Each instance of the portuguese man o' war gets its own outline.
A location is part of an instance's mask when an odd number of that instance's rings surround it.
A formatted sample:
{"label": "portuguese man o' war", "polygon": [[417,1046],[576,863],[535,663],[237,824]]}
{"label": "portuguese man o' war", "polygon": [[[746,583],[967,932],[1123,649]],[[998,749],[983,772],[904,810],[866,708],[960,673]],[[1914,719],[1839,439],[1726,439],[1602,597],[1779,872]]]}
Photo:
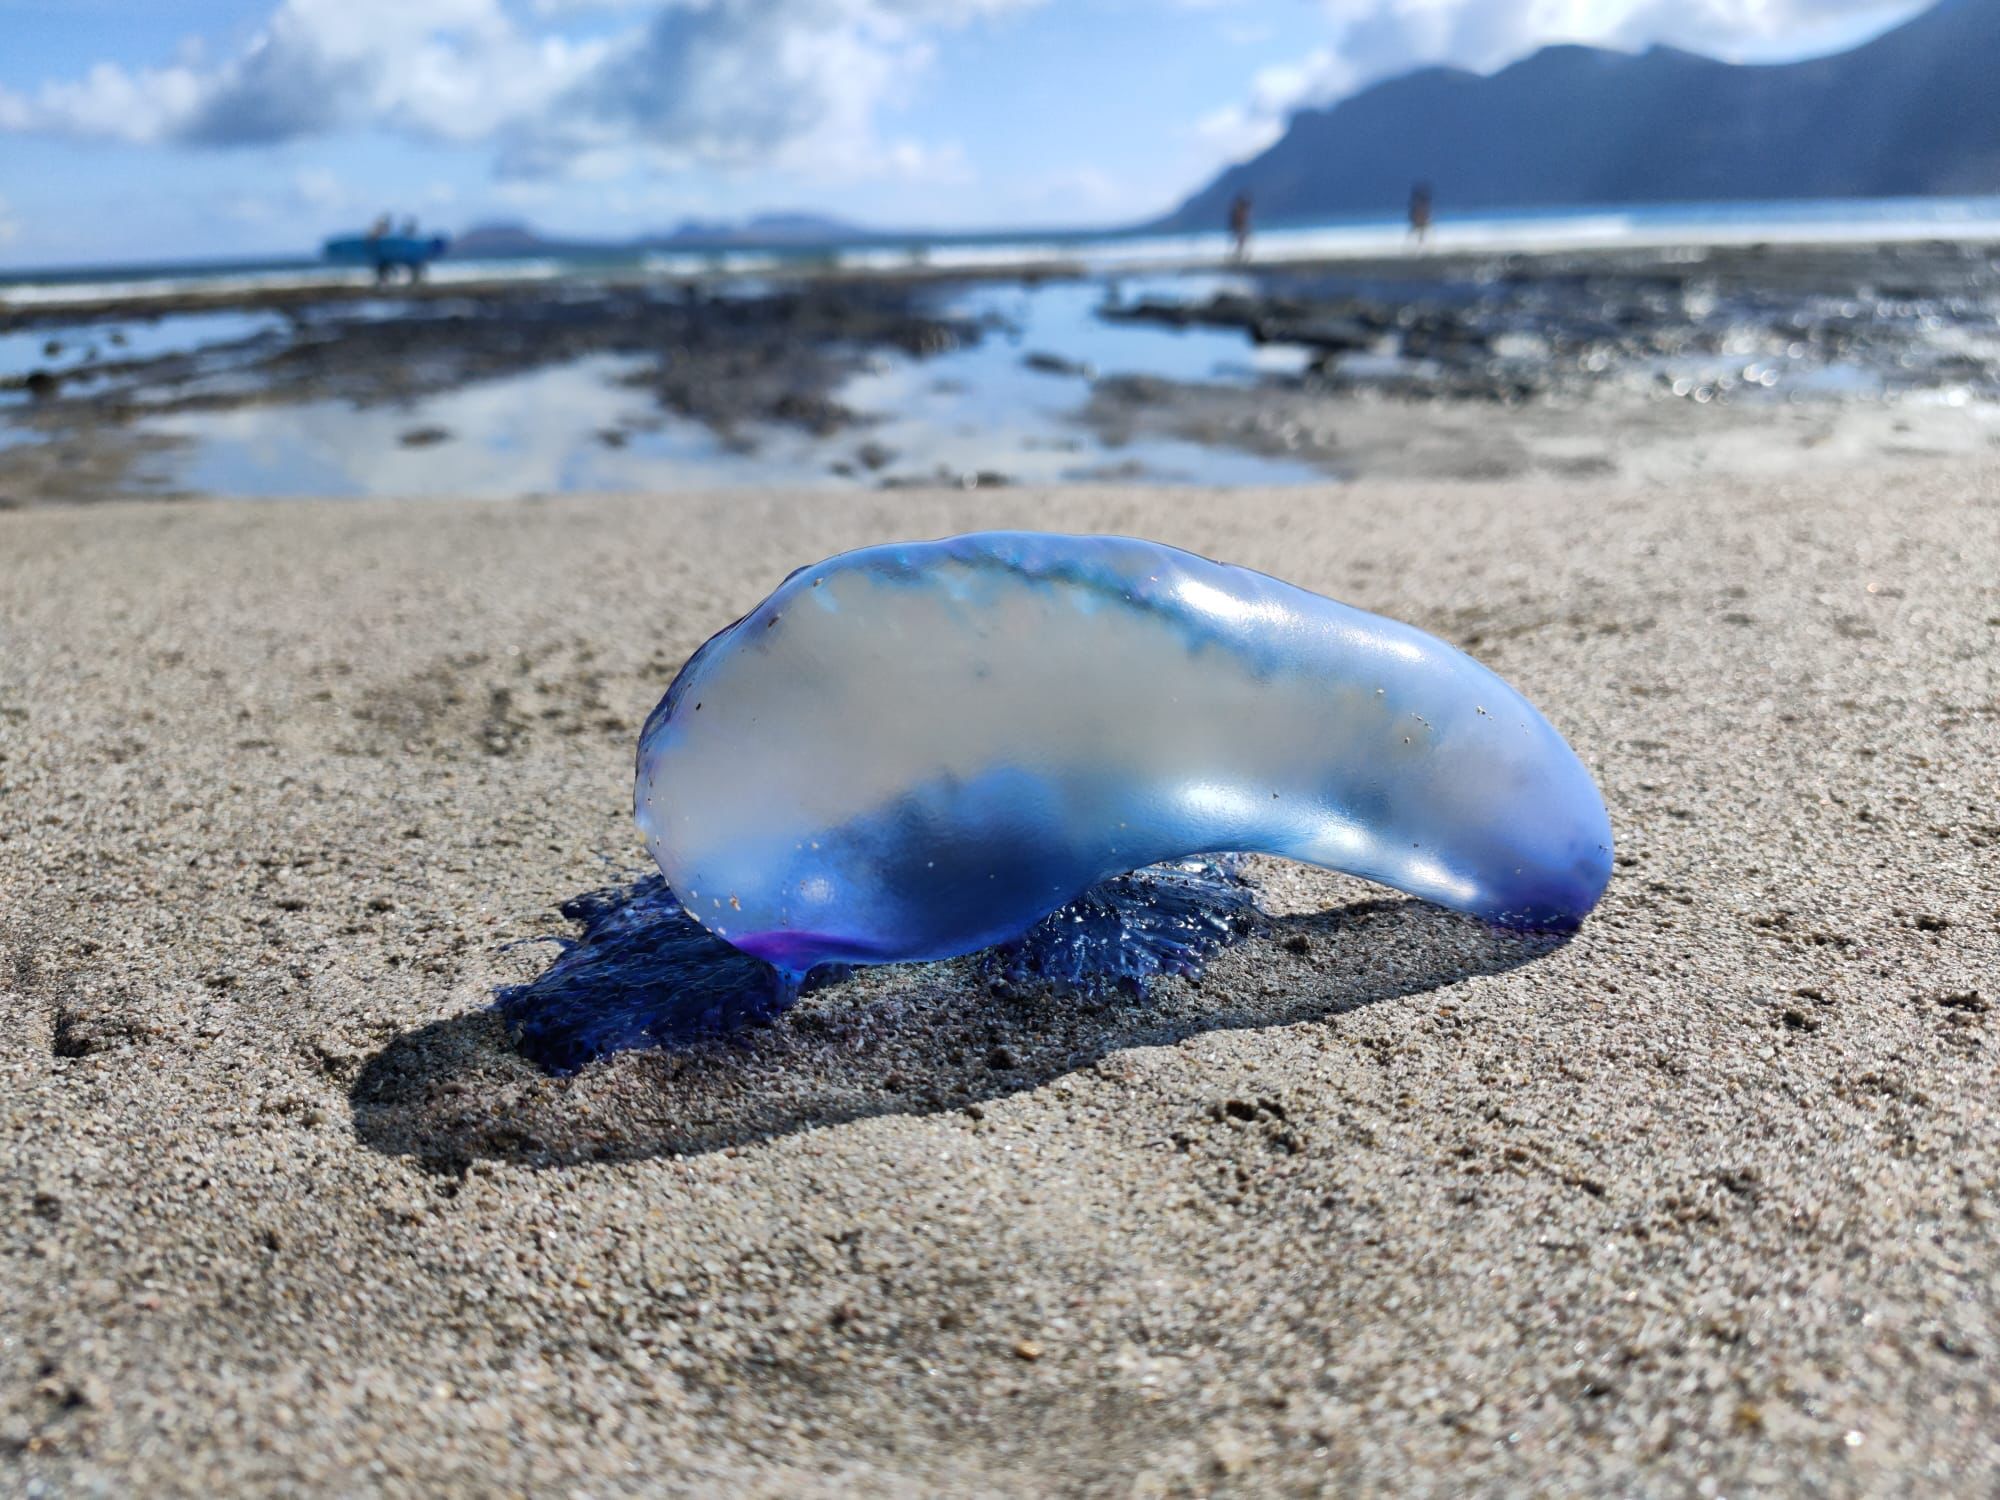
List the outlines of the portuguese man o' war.
{"label": "portuguese man o' war", "polygon": [[995,532],[860,549],[796,571],[766,600],[694,653],[644,727],[638,754],[634,810],[653,857],[686,911],[717,937],[795,979],[819,966],[939,959],[1009,943],[1104,881],[1147,866],[1226,851],[1263,852],[1347,872],[1508,927],[1571,929],[1595,906],[1610,876],[1613,835],[1591,773],[1541,713],[1491,670],[1426,633],[1242,568],[1133,538]]}

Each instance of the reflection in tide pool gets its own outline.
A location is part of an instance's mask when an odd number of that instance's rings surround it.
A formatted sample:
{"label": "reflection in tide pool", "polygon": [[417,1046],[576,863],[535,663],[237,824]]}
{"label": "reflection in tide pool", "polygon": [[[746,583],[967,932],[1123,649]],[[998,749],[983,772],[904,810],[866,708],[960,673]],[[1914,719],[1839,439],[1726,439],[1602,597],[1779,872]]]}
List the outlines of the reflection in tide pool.
{"label": "reflection in tide pool", "polygon": [[392,407],[328,401],[176,412],[146,419],[145,430],[176,443],[166,462],[173,488],[228,496],[510,496],[589,491],[702,489],[757,485],[856,487],[883,484],[976,484],[1093,479],[1236,485],[1301,483],[1326,476],[1305,463],[1158,436],[1108,443],[1076,420],[1096,375],[1130,374],[1243,384],[1303,369],[1304,350],[1252,346],[1234,331],[1106,322],[1095,315],[1107,295],[1135,295],[1135,283],[1067,282],[1035,286],[978,286],[947,293],[947,310],[982,323],[981,340],[931,357],[881,355],[830,394],[861,419],[824,437],[773,423],[746,423],[724,437],[703,423],[661,410],[641,384],[625,383],[650,368],[648,359],[607,355],[485,381]]}
{"label": "reflection in tide pool", "polygon": [[152,429],[188,444],[175,478],[187,489],[232,496],[462,496],[492,498],[567,492],[689,488],[792,480],[808,462],[812,439],[780,429],[758,434],[758,446],[746,452],[730,448],[699,422],[662,416],[644,393],[616,383],[643,362],[602,355],[527,374],[477,383],[408,405],[358,407],[335,401],[166,416],[153,421]]}
{"label": "reflection in tide pool", "polygon": [[875,418],[858,437],[874,453],[895,455],[881,466],[885,477],[910,482],[996,474],[1031,483],[1092,478],[1215,484],[1297,483],[1325,476],[1310,465],[1155,436],[1109,445],[1074,421],[1096,377],[1137,373],[1172,380],[1250,384],[1270,374],[1297,374],[1306,364],[1302,348],[1253,347],[1234,331],[1205,328],[1172,329],[1106,322],[1095,315],[1108,290],[1097,282],[1066,282],[1039,286],[997,285],[971,288],[949,298],[949,311],[982,321],[988,334],[977,343],[927,360],[887,359],[844,385],[837,395],[846,406]]}
{"label": "reflection in tide pool", "polygon": [[996,323],[1012,354],[1009,364],[1018,367],[1022,353],[1050,353],[1102,375],[1143,375],[1178,381],[1251,380],[1264,375],[1297,375],[1307,367],[1308,351],[1297,345],[1252,345],[1237,330],[1193,324],[1181,327],[1099,318],[1100,307],[1156,300],[1196,304],[1222,294],[1255,295],[1258,284],[1247,276],[1191,275],[1035,284],[999,283],[969,287],[946,300],[947,310]]}
{"label": "reflection in tide pool", "polygon": [[261,336],[278,336],[288,331],[288,321],[277,313],[218,310],[213,311],[77,324],[61,323],[0,332],[0,373],[36,369],[65,373],[102,365],[174,355],[192,355],[210,347],[248,342]]}

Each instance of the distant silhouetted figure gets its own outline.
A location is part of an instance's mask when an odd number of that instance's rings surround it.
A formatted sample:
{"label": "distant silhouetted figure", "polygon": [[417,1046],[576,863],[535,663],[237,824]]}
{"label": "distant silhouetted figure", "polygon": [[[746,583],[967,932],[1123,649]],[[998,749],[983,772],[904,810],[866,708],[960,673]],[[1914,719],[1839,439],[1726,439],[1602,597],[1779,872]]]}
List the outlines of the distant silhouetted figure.
{"label": "distant silhouetted figure", "polygon": [[1432,189],[1428,182],[1418,182],[1412,188],[1409,200],[1408,219],[1411,233],[1420,246],[1425,242],[1432,220]]}
{"label": "distant silhouetted figure", "polygon": [[1252,202],[1248,194],[1239,193],[1232,201],[1229,212],[1229,228],[1233,241],[1232,258],[1240,262],[1248,259],[1252,222]]}

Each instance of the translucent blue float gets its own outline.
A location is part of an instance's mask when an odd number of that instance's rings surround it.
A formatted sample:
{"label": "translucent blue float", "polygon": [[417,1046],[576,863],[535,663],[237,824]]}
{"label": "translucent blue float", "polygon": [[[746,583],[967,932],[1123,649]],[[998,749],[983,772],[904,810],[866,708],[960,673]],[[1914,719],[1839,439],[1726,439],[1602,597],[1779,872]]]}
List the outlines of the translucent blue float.
{"label": "translucent blue float", "polygon": [[795,980],[817,966],[939,959],[1011,942],[1106,879],[1159,863],[1227,851],[1265,852],[1340,870],[1509,927],[1574,928],[1599,900],[1611,871],[1613,835],[1592,775],[1544,716],[1495,673],[1431,635],[1259,574],[1141,539],[998,532],[856,550],[795,572],[755,610],[708,641],[685,665],[643,728],[634,806],[652,855],[686,912],[719,938]]}

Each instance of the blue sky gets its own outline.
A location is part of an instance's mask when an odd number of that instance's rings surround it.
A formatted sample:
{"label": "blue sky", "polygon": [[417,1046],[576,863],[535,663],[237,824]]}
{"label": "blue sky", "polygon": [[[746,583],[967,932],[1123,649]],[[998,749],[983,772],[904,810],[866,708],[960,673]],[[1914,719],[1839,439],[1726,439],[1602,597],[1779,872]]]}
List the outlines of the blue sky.
{"label": "blue sky", "polygon": [[1846,47],[1919,9],[1918,0],[171,0],[0,0],[0,266],[308,253],[322,236],[392,210],[447,229],[506,218],[565,233],[616,236],[699,218],[810,208],[881,225],[952,228],[1122,223],[1163,211],[1217,169],[1274,139],[1287,113],[1428,61],[1490,70],[1553,40],[1637,48],[1658,40],[1739,60],[1778,60]]}

